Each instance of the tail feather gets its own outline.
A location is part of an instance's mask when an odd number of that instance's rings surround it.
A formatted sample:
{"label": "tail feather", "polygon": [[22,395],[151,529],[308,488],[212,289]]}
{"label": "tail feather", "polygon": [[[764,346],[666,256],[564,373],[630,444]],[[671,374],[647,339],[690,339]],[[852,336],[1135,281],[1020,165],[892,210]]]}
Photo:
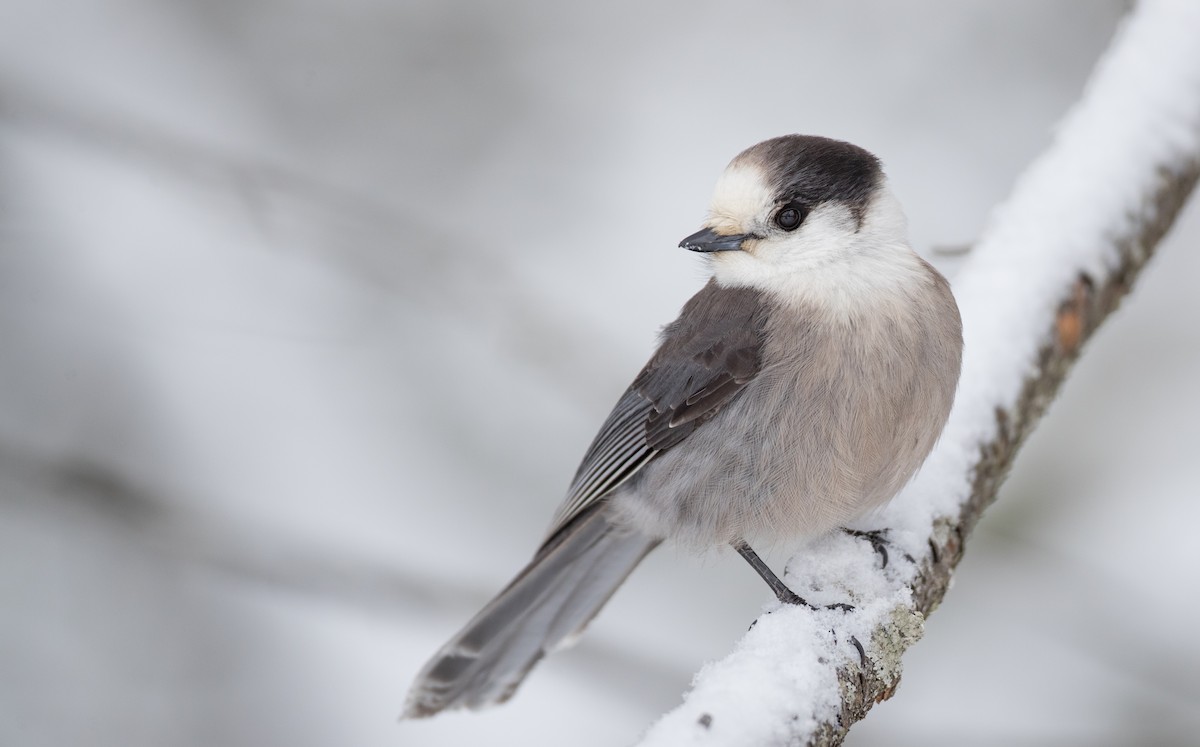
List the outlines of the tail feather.
{"label": "tail feather", "polygon": [[570,644],[591,620],[640,561],[659,541],[614,525],[608,516],[608,507],[600,503],[559,531],[537,554],[515,579],[433,657],[416,679],[408,695],[404,718],[427,717],[443,710],[462,707],[477,708],[505,702],[545,653]]}

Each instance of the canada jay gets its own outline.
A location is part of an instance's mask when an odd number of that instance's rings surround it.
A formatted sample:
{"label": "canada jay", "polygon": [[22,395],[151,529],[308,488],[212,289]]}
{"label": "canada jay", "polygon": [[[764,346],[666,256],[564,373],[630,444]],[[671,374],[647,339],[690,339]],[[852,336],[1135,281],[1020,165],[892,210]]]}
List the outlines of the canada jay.
{"label": "canada jay", "polygon": [[450,708],[476,708],[506,701],[545,653],[573,641],[645,555],[666,539],[697,548],[731,544],[755,567],[783,602],[803,603],[754,553],[747,542],[810,537],[833,530],[891,499],[923,463],[947,420],[959,377],[962,342],[959,312],[945,279],[908,247],[904,215],[874,155],[854,145],[820,137],[790,135],[762,142],[736,156],[719,178],[704,227],[679,244],[708,258],[713,276],[662,332],[659,347],[618,402],[589,448],[539,550],[513,581],[438,652],[419,674],[408,696],[405,717],[425,717]]}

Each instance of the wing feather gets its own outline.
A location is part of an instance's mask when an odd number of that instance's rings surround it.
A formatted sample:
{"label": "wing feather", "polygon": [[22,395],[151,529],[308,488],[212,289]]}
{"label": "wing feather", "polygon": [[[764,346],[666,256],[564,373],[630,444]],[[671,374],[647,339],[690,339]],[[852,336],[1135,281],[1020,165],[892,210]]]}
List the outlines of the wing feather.
{"label": "wing feather", "polygon": [[679,318],[664,329],[658,349],[617,403],[584,456],[566,498],[555,517],[547,537],[547,543],[572,520],[628,480],[660,453],[679,444],[731,402],[759,372],[764,338],[766,302],[760,291],[746,288],[722,288],[711,281],[685,305]]}

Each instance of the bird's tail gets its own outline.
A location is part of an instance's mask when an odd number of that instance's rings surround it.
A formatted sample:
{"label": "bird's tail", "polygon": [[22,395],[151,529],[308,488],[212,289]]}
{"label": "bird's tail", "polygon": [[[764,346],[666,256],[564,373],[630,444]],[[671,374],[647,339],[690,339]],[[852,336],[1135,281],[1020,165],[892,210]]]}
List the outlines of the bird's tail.
{"label": "bird's tail", "polygon": [[612,523],[609,506],[602,503],[585,512],[550,538],[521,573],[434,656],[417,677],[407,697],[404,718],[428,717],[443,710],[462,707],[477,708],[505,702],[544,654],[573,641],[641,560],[660,542]]}

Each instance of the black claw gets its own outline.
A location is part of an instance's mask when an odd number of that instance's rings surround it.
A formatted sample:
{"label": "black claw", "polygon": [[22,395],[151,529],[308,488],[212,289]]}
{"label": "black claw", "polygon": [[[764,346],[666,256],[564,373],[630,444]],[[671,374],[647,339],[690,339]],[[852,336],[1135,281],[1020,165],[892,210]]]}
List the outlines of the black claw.
{"label": "black claw", "polygon": [[826,605],[824,609],[833,610],[839,610],[847,613],[852,612],[856,609],[853,605],[845,603],[836,603],[834,604]]}
{"label": "black claw", "polygon": [[857,650],[860,657],[860,662],[865,669],[868,665],[869,661],[862,644],[853,635],[849,638],[851,642]]}
{"label": "black claw", "polygon": [[881,564],[881,568],[887,568],[890,559],[887,547],[890,543],[886,540],[887,529],[867,531],[844,528],[843,531],[849,535],[856,538],[865,540],[870,543],[876,554],[880,556]]}

